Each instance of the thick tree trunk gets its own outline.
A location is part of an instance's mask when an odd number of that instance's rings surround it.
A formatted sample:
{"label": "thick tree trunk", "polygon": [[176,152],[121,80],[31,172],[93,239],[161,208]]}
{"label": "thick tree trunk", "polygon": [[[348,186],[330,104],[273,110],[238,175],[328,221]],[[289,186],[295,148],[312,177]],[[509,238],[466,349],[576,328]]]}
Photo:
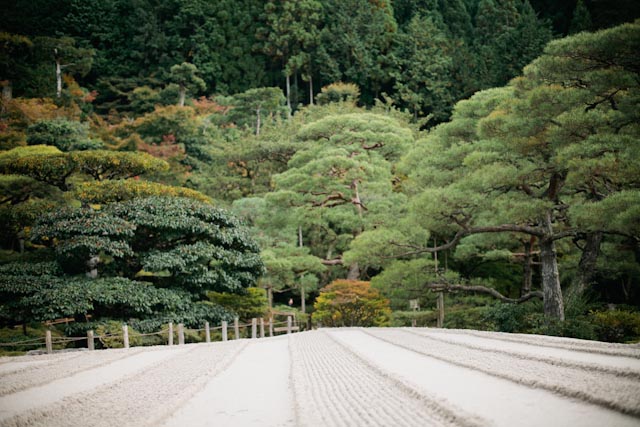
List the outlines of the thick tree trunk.
{"label": "thick tree trunk", "polygon": [[444,296],[443,292],[439,292],[437,298],[437,312],[438,310],[437,319],[437,328],[441,328],[443,327],[445,311],[444,310]]}
{"label": "thick tree trunk", "polygon": [[181,85],[179,91],[179,99],[178,104],[180,107],[184,107],[185,103],[186,95],[186,89],[185,87]]}
{"label": "thick tree trunk", "polygon": [[560,284],[556,250],[554,241],[551,237],[552,233],[551,220],[551,214],[549,211],[543,220],[544,227],[547,235],[539,241],[541,268],[543,297],[544,313],[547,318],[562,321],[564,321],[564,303]]}
{"label": "thick tree trunk", "polygon": [[287,117],[290,118],[291,116],[292,109],[291,104],[291,99],[290,76],[286,74],[286,92],[287,112]]}
{"label": "thick tree trunk", "polygon": [[360,277],[360,269],[358,264],[357,262],[350,265],[349,270],[347,276],[347,280],[358,280]]}
{"label": "thick tree trunk", "polygon": [[554,240],[548,239],[541,239],[540,244],[540,254],[542,269],[542,285],[544,298],[544,313],[546,317],[564,322],[564,306],[561,288],[559,278],[559,273],[557,263],[557,257]]}
{"label": "thick tree trunk", "polygon": [[600,252],[600,248],[603,236],[603,232],[593,232],[586,235],[585,245],[581,255],[579,263],[577,276],[572,287],[572,292],[574,296],[579,296],[592,284],[596,271],[596,265]]}

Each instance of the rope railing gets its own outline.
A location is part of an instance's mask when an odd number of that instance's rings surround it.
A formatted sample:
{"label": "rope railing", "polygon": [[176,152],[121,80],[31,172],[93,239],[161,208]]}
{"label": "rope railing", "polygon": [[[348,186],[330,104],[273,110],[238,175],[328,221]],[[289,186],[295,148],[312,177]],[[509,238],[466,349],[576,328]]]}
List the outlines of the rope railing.
{"label": "rope railing", "polygon": [[[252,319],[250,323],[240,323],[237,318],[232,322],[223,321],[221,325],[211,327],[207,321],[204,328],[185,328],[183,324],[178,324],[176,329],[171,321],[168,327],[155,332],[144,333],[133,331],[129,334],[128,326],[123,324],[121,333],[106,333],[99,335],[95,335],[93,330],[87,331],[87,336],[52,337],[50,329],[46,331],[45,337],[39,338],[32,338],[18,341],[0,342],[0,347],[39,347],[46,346],[46,352],[50,354],[53,350],[53,346],[67,345],[74,342],[87,341],[88,350],[94,350],[95,339],[102,340],[112,338],[122,339],[125,348],[129,348],[130,338],[137,338],[159,336],[165,339],[168,345],[173,345],[174,335],[178,335],[178,345],[185,344],[185,333],[205,333],[205,342],[211,342],[211,331],[221,331],[222,341],[226,341],[230,338],[227,334],[232,333],[232,337],[236,340],[248,335],[253,339],[258,338],[258,327],[260,339],[265,336],[265,327],[269,327],[269,335],[273,336],[275,332],[284,332],[289,333],[300,329],[296,326],[292,326],[292,316],[288,316],[287,321],[274,322],[273,319]],[[286,328],[279,327],[286,324]]]}
{"label": "rope railing", "polygon": [[[130,334],[133,337],[139,337],[152,336],[156,335],[161,336],[168,332],[168,328],[167,330],[159,331],[160,332],[142,333],[134,332]],[[98,336],[96,336],[96,338],[101,338]]]}
{"label": "rope railing", "polygon": [[28,343],[31,343],[38,344],[43,341],[44,341],[44,337],[40,338],[29,339],[20,341],[14,341],[2,343],[0,343],[0,346],[13,346],[28,345]]}
{"label": "rope railing", "polygon": [[51,340],[52,344],[58,344],[72,342],[83,340],[85,340],[88,338],[86,337],[65,337],[63,338],[59,338],[55,340]]}

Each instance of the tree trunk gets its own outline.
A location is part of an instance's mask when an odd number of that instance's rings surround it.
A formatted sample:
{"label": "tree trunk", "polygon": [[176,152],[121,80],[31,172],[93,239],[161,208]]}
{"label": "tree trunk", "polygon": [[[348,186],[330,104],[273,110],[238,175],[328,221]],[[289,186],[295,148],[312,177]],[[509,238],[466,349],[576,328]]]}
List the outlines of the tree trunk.
{"label": "tree trunk", "polygon": [[290,76],[286,74],[286,91],[287,111],[287,118],[291,118],[292,107],[291,106],[290,82]]}
{"label": "tree trunk", "polygon": [[313,83],[313,79],[310,73],[309,78],[309,87],[310,105],[314,105],[314,98]]}
{"label": "tree trunk", "polygon": [[306,297],[305,290],[303,286],[300,287],[301,297],[301,310],[303,314],[306,313]]}
{"label": "tree trunk", "polygon": [[357,262],[350,265],[348,274],[347,275],[347,280],[358,280],[360,277],[360,269],[358,264]]}
{"label": "tree trunk", "polygon": [[521,296],[531,293],[532,283],[532,277],[533,273],[532,264],[532,254],[531,254],[533,238],[530,240],[524,242],[524,248],[523,271],[523,281],[520,296]]}
{"label": "tree trunk", "polygon": [[303,247],[303,240],[302,229],[300,225],[298,228],[298,241],[299,247]]}
{"label": "tree trunk", "polygon": [[551,237],[552,233],[551,222],[551,214],[549,211],[543,220],[544,226],[547,236],[540,239],[539,245],[540,249],[540,254],[544,311],[545,317],[556,320],[564,321],[564,303],[560,284],[556,250],[554,241]]}
{"label": "tree trunk", "polygon": [[186,87],[182,85],[180,85],[179,92],[179,100],[178,104],[180,107],[184,107],[185,103],[186,93]]}
{"label": "tree trunk", "polygon": [[[62,75],[61,68],[62,70],[61,64],[59,59],[56,59],[56,83],[57,85],[56,94],[59,99],[61,97],[62,87]],[[56,52],[57,54],[57,50],[56,48]]]}
{"label": "tree trunk", "polygon": [[586,235],[585,245],[580,258],[577,275],[572,287],[572,292],[573,296],[579,296],[592,284],[595,274],[597,260],[600,252],[600,247],[603,236],[603,232],[593,232]]}
{"label": "tree trunk", "polygon": [[363,226],[363,205],[359,195],[358,180],[354,179],[351,184],[351,188],[353,191],[353,197],[352,202],[356,205],[359,219],[360,219],[360,227],[358,231],[358,235],[364,231]]}

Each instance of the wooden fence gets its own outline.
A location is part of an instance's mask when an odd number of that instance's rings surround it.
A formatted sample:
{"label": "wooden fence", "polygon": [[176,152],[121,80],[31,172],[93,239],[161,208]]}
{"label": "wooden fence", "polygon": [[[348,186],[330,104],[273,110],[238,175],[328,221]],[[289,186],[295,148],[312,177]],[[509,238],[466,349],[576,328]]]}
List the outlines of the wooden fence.
{"label": "wooden fence", "polygon": [[[64,337],[53,339],[51,330],[46,330],[45,337],[12,342],[0,343],[0,348],[41,346],[44,344],[47,354],[53,353],[53,344],[67,344],[71,342],[86,340],[88,350],[95,350],[95,339],[100,339],[120,337],[122,338],[124,348],[130,348],[130,332],[127,324],[122,324],[122,333],[95,335],[93,330],[87,331],[86,337]],[[232,326],[234,339],[240,339],[240,328],[250,328],[250,339],[264,338],[267,330],[270,337],[281,331],[290,334],[300,329],[292,320],[292,316],[287,316],[287,321],[277,322],[262,318],[253,318],[250,323],[240,324],[239,319],[235,318]],[[222,341],[228,341],[229,332],[229,325],[227,321],[222,321],[221,326],[211,327],[209,322],[205,322],[203,329],[185,329],[182,323],[176,324],[178,331],[174,330],[174,324],[170,322],[167,328],[158,332],[146,333],[131,332],[131,337],[160,336],[167,334],[167,345],[174,346],[174,335],[176,331],[179,345],[185,345],[185,331],[198,332],[204,332],[206,344],[211,342],[211,331],[220,330]]]}

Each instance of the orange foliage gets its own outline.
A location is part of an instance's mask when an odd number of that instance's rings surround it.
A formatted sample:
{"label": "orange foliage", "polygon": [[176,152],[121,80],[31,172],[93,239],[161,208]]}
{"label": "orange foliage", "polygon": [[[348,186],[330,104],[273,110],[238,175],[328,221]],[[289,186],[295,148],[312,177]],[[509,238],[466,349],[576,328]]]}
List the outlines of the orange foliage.
{"label": "orange foliage", "polygon": [[371,288],[370,282],[351,280],[336,280],[322,289],[314,305],[315,311],[313,317],[315,321],[320,322],[324,325],[336,327],[343,326],[382,326],[388,323],[390,316],[389,300],[385,298],[375,289]]}
{"label": "orange foliage", "polygon": [[171,159],[175,159],[179,160],[184,158],[186,154],[184,148],[180,145],[176,143],[175,135],[171,134],[162,136],[163,141],[159,144],[148,144],[140,139],[137,143],[138,150],[145,152],[157,158],[166,160]]}
{"label": "orange foliage", "polygon": [[202,96],[202,97],[193,100],[193,105],[196,111],[199,115],[204,114],[208,114],[219,113],[224,115],[228,111],[230,107],[225,107],[206,97]]}
{"label": "orange foliage", "polygon": [[16,125],[21,124],[25,127],[40,120],[54,119],[60,117],[68,117],[69,112],[67,108],[59,107],[49,98],[15,98],[7,104],[7,114]]}

